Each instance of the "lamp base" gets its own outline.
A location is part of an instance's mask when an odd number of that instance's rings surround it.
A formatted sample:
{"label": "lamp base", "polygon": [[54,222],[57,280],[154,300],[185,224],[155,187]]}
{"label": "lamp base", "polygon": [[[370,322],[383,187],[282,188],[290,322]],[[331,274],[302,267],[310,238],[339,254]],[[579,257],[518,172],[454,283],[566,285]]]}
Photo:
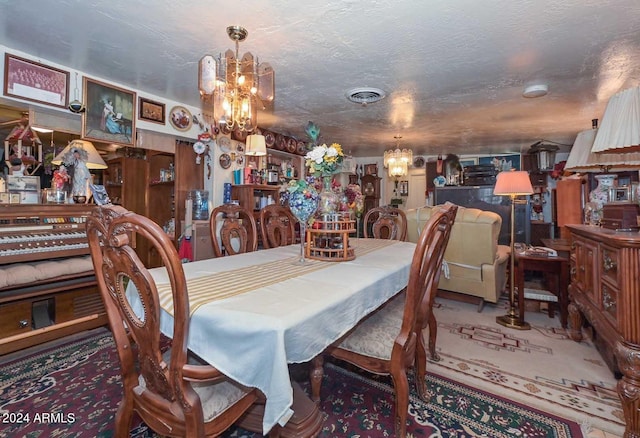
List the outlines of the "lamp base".
{"label": "lamp base", "polygon": [[519,330],[530,330],[531,328],[529,323],[525,321],[520,322],[518,317],[514,315],[509,314],[497,317],[496,318],[496,322],[499,324],[508,328],[511,328]]}

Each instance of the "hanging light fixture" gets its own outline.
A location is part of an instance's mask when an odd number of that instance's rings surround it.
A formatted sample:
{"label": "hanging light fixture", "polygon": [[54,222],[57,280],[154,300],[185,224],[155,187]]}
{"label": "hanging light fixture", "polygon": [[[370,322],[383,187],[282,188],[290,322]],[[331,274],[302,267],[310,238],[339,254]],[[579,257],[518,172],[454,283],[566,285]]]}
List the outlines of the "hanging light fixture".
{"label": "hanging light fixture", "polygon": [[393,138],[396,139],[396,149],[385,151],[384,156],[384,167],[388,168],[388,173],[390,177],[397,178],[408,174],[408,167],[413,163],[413,154],[411,149],[400,149],[399,142],[402,137],[398,135]]}
{"label": "hanging light fixture", "polygon": [[213,114],[214,122],[224,131],[229,132],[233,130],[252,132],[257,126],[257,112],[259,104],[264,110],[265,103],[273,101],[275,96],[275,86],[274,71],[268,63],[260,63],[249,51],[239,58],[239,43],[247,38],[248,32],[245,28],[238,26],[229,26],[226,31],[230,39],[235,42],[235,53],[231,48],[217,58],[211,55],[204,56],[199,63],[199,90],[206,103],[213,103]]}

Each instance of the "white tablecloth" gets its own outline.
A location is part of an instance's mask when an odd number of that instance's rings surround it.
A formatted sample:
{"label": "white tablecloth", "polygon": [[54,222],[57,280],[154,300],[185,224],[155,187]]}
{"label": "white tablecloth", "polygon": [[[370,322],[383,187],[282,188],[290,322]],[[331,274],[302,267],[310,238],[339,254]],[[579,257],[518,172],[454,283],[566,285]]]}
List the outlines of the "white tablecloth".
{"label": "white tablecloth", "polygon": [[[320,265],[319,269],[263,286],[248,292],[200,305],[191,316],[188,343],[189,349],[230,377],[247,386],[259,388],[266,396],[265,415],[262,422],[265,435],[277,422],[283,426],[292,414],[293,393],[287,364],[309,361],[349,330],[361,319],[374,310],[407,285],[415,244],[407,242],[388,242],[388,246],[358,255],[359,239],[350,239],[357,255],[354,260],[346,262],[310,261]],[[199,261],[185,264],[184,269],[188,281],[213,274],[281,260],[291,260],[291,275],[299,268],[292,263],[298,259],[300,245],[283,247],[226,257]],[[168,336],[172,336],[173,318],[163,310],[160,329]],[[150,271],[158,285],[169,282],[164,268],[157,268]]]}

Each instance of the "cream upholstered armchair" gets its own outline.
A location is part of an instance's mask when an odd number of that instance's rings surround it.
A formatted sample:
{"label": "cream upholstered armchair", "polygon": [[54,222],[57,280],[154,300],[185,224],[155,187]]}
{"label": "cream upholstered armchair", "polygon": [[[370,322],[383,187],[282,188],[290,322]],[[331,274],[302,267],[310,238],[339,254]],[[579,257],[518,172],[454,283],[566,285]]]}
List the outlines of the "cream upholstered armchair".
{"label": "cream upholstered armchair", "polygon": [[[460,294],[459,298],[468,299],[472,298],[479,303],[478,311],[481,311],[485,301],[496,303],[506,286],[506,276],[510,251],[509,246],[497,244],[502,222],[501,216],[496,213],[473,208],[468,208],[459,206],[444,259],[444,274],[441,278],[439,288],[444,291],[454,292]],[[431,215],[433,207],[426,206],[405,211],[408,224],[407,241],[416,242],[420,232]]]}

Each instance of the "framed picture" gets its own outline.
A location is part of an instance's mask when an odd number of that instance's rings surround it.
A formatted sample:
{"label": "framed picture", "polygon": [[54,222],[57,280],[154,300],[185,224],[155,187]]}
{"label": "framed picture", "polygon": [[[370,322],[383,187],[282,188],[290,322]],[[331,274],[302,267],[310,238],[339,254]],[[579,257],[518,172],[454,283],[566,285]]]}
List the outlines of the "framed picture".
{"label": "framed picture", "polygon": [[0,203],[4,204],[8,204],[10,201],[10,194],[7,192],[0,192]]}
{"label": "framed picture", "polygon": [[409,182],[406,180],[402,180],[404,181],[400,181],[398,186],[399,194],[400,196],[405,197],[409,195]]}
{"label": "framed picture", "polygon": [[174,106],[170,112],[170,122],[172,126],[176,129],[180,131],[186,131],[190,129],[192,125],[192,116],[189,110],[182,106]]}
{"label": "framed picture", "polygon": [[364,166],[364,174],[367,175],[377,175],[378,170],[377,168],[377,164],[373,163],[375,164],[368,164]]}
{"label": "framed picture", "polygon": [[622,187],[613,187],[609,189],[609,202],[632,202],[631,195],[631,187],[627,186]]}
{"label": "framed picture", "polygon": [[141,97],[139,97],[138,102],[138,118],[141,120],[147,121],[164,125],[165,123],[165,104],[157,102]]}
{"label": "framed picture", "polygon": [[478,159],[477,157],[473,157],[469,158],[470,157],[460,158],[459,162],[462,166],[464,168],[470,166],[477,165],[478,163]]}
{"label": "framed picture", "polygon": [[22,204],[39,204],[40,202],[40,195],[38,192],[26,191],[15,192],[19,195],[19,203]]}
{"label": "framed picture", "polygon": [[68,104],[69,72],[5,53],[4,90],[4,95],[57,107],[66,108]]}
{"label": "framed picture", "polygon": [[40,188],[40,176],[7,175],[7,190],[11,192],[14,191],[23,191],[38,192]]}
{"label": "framed picture", "polygon": [[513,154],[511,155],[499,155],[493,156],[479,157],[477,164],[493,164],[498,171],[505,171],[513,169],[517,170],[521,170],[521,156],[518,154]]}
{"label": "framed picture", "polygon": [[84,77],[84,99],[86,110],[82,117],[82,139],[121,144],[127,146],[135,146],[135,115],[136,93],[131,91]]}

